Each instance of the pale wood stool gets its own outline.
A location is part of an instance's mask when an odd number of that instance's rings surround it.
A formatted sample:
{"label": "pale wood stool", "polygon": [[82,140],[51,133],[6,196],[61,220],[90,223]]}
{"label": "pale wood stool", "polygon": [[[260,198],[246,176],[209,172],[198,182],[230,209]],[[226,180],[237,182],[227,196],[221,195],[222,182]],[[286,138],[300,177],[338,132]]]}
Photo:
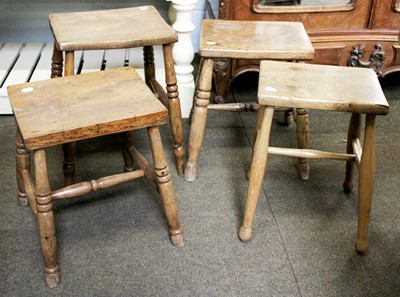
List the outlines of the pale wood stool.
{"label": "pale wood stool", "polygon": [[[151,92],[132,67],[109,70],[11,86],[7,89],[18,127],[16,145],[17,182],[19,191],[26,195],[30,206],[37,220],[41,247],[44,259],[44,272],[46,285],[51,288],[56,287],[61,279],[56,254],[56,234],[52,207],[53,201],[70,198],[130,181],[145,176],[160,194],[168,224],[172,243],[179,247],[184,245],[179,212],[171,177],[162,144],[158,126],[168,122],[168,111]],[[126,147],[139,169],[119,174],[99,178],[94,180],[73,184],[54,191],[50,189],[46,160],[46,148],[52,146],[111,134],[122,133],[147,127],[154,163],[154,169],[133,146]],[[35,182],[30,174],[30,152],[33,152]]]}
{"label": "pale wood stool", "polygon": [[[258,94],[259,108],[256,127],[256,136],[249,176],[249,182],[243,223],[239,233],[239,238],[245,241],[250,239],[252,234],[252,224],[266,168],[268,154],[276,154],[306,158],[342,160],[346,161],[346,172],[343,187],[345,192],[352,192],[354,168],[356,164],[359,170],[358,199],[358,233],[355,246],[358,253],[365,253],[368,249],[368,242],[367,237],[374,183],[375,165],[375,129],[376,115],[387,115],[389,107],[374,71],[370,69],[332,66],[287,63],[285,62],[261,61]],[[351,117],[348,132],[346,153],[335,153],[316,150],[269,147],[272,120],[275,106],[291,107],[332,111],[351,112]],[[360,142],[361,114],[366,114],[363,147]]]}
{"label": "pale wood stool", "polygon": [[[104,50],[143,47],[145,76],[146,83],[169,110],[171,131],[174,143],[174,151],[178,173],[183,176],[184,164],[183,131],[181,109],[173,58],[172,53],[172,46],[178,39],[176,32],[168,25],[153,6],[144,6],[140,7],[107,10],[49,14],[50,27],[54,36],[54,48],[52,60],[52,77],[62,76],[63,68],[63,53],[65,52],[64,76],[74,75],[74,52],[84,50]],[[162,45],[163,49],[164,63],[166,75],[167,94],[156,80],[155,75],[154,52],[153,46]],[[74,157],[75,143],[70,143],[64,146],[65,157],[64,168],[66,175],[66,184],[72,184],[74,172]],[[132,160],[126,159],[127,171],[133,168]]]}
{"label": "pale wood stool", "polygon": [[[212,85],[213,69],[218,66],[217,59],[278,60],[302,61],[313,59],[314,55],[314,50],[302,23],[298,22],[272,22],[250,21],[203,20],[202,26],[199,52],[202,59],[197,83],[191,122],[188,149],[188,160],[185,166],[185,181],[193,181],[197,178],[199,156],[204,137],[208,109],[227,111],[243,111],[249,108],[246,104],[240,103],[210,104],[210,94]],[[309,167],[304,160],[299,160],[299,168],[306,180],[308,176]],[[307,121],[308,113],[303,109],[297,112],[300,123]],[[297,125],[299,132],[303,133],[301,125]],[[299,147],[306,147],[306,143],[299,143]],[[250,106],[250,109],[257,109],[257,107]]]}

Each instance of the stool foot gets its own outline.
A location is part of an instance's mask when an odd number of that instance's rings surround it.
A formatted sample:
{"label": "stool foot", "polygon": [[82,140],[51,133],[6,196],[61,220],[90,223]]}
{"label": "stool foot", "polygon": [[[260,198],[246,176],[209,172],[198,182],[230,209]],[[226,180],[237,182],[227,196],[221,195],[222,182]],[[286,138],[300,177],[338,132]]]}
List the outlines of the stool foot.
{"label": "stool foot", "polygon": [[369,244],[368,246],[368,241],[364,240],[358,240],[357,238],[355,245],[356,252],[360,255],[364,255],[368,252]]}
{"label": "stool foot", "polygon": [[246,228],[242,226],[239,231],[239,237],[241,241],[247,241],[251,239],[252,235],[252,228]]}
{"label": "stool foot", "polygon": [[191,164],[187,163],[185,167],[185,171],[184,176],[185,180],[189,182],[193,182],[196,179],[197,175],[197,170],[198,172],[197,165],[195,164]]}
{"label": "stool foot", "polygon": [[183,247],[184,245],[184,241],[183,230],[181,226],[177,231],[171,232],[170,230],[170,237],[172,244],[176,247]]}
{"label": "stool foot", "polygon": [[185,151],[182,145],[178,146],[175,146],[174,149],[174,153],[176,157],[176,161],[177,171],[179,176],[183,176],[184,174],[184,159]]}
{"label": "stool foot", "polygon": [[352,192],[354,187],[354,183],[352,182],[346,182],[346,180],[343,184],[343,188],[345,193],[350,193]]}
{"label": "stool foot", "polygon": [[59,284],[61,279],[60,275],[59,268],[57,265],[56,268],[52,269],[49,269],[45,268],[44,276],[45,280],[45,283],[48,288],[56,288]]}
{"label": "stool foot", "polygon": [[300,176],[302,180],[306,180],[305,181],[309,179],[310,170],[310,166],[308,160],[300,160],[303,161],[307,161],[305,162],[299,162],[298,167],[298,171]]}
{"label": "stool foot", "polygon": [[18,203],[20,206],[24,206],[28,205],[28,201],[27,197],[25,193],[21,193],[19,190],[17,193],[17,199]]}

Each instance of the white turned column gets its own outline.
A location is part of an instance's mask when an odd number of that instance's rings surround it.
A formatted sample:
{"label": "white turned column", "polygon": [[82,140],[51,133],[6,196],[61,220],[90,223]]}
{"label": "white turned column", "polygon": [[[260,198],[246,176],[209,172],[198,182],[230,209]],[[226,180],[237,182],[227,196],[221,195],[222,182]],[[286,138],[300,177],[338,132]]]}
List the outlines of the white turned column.
{"label": "white turned column", "polygon": [[194,82],[192,61],[194,57],[194,51],[191,36],[191,32],[196,28],[192,22],[192,12],[196,5],[197,0],[171,0],[172,4],[169,13],[169,17],[171,21],[173,29],[177,32],[179,40],[174,44],[173,51],[173,55],[180,97],[182,114],[183,118],[188,118],[191,110],[195,86]]}

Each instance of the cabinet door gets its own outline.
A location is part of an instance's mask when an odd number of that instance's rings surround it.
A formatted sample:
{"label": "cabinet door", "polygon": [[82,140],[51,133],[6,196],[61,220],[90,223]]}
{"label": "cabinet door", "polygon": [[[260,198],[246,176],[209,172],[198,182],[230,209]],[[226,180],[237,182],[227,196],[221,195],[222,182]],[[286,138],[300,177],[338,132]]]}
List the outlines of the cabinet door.
{"label": "cabinet door", "polygon": [[336,30],[365,29],[368,25],[372,0],[292,0],[220,0],[220,17],[225,19],[242,20],[258,20],[281,21],[295,21],[302,22],[307,30]]}
{"label": "cabinet door", "polygon": [[382,30],[393,30],[398,31],[400,28],[400,0],[373,0],[373,6],[371,11],[371,15],[369,25],[369,29]]}

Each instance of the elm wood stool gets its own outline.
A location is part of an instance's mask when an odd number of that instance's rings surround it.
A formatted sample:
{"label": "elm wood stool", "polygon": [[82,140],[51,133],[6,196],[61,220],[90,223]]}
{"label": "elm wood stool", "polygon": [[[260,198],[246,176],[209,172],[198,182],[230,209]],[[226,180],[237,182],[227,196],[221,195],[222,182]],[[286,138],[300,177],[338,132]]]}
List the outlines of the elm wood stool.
{"label": "elm wood stool", "polygon": [[[290,63],[270,61],[261,61],[258,94],[259,108],[256,127],[256,136],[249,176],[249,182],[243,223],[239,233],[239,238],[245,241],[250,239],[252,234],[252,224],[265,172],[268,154],[276,154],[306,158],[342,160],[346,161],[346,172],[343,187],[346,193],[353,190],[353,176],[355,165],[359,168],[358,197],[358,233],[355,246],[358,253],[365,253],[368,249],[368,243],[367,236],[374,182],[375,166],[375,129],[376,115],[387,115],[389,107],[375,73],[372,69]],[[272,120],[275,106],[291,107],[332,111],[351,112],[351,117],[348,132],[346,153],[336,153],[317,150],[269,147]],[[360,142],[360,135],[362,114],[366,115],[363,147]]]}
{"label": "elm wood stool", "polygon": [[[158,126],[168,122],[168,111],[151,92],[132,67],[127,67],[98,72],[10,86],[8,92],[18,127],[16,145],[17,180],[19,191],[25,192],[31,208],[37,220],[41,247],[44,260],[44,273],[46,285],[51,288],[56,287],[61,279],[56,257],[56,234],[52,207],[53,201],[70,198],[130,181],[145,176],[159,192],[163,203],[172,243],[178,247],[183,246],[183,234],[175,194],[161,140]],[[147,127],[154,163],[154,169],[133,146],[127,148],[139,169],[70,185],[55,191],[50,190],[46,160],[46,147],[112,134],[120,133]],[[35,182],[30,173],[30,152],[33,152]]]}
{"label": "elm wood stool", "polygon": [[[231,111],[257,110],[259,105],[238,103],[210,104],[210,96],[214,67],[218,67],[216,59],[277,60],[303,61],[313,59],[314,55],[313,47],[302,23],[298,22],[277,22],[209,20],[203,20],[202,26],[199,52],[202,58],[193,106],[188,148],[188,160],[185,166],[185,181],[193,181],[197,178],[199,157],[204,137],[208,109],[214,110]],[[308,115],[306,110],[302,109],[297,111],[297,132],[303,134],[302,123],[307,121]],[[306,180],[308,177],[309,167],[306,161],[299,159],[299,170]],[[306,143],[299,141],[299,147],[306,147]],[[299,136],[299,140],[304,139]]]}
{"label": "elm wood stool", "polygon": [[[62,76],[63,66],[63,53],[65,53],[64,75],[66,76],[74,74],[74,52],[84,50],[104,50],[143,47],[145,78],[146,83],[169,110],[171,131],[173,139],[178,174],[183,176],[184,164],[183,131],[181,109],[173,58],[172,53],[172,46],[178,39],[177,34],[164,20],[153,6],[143,6],[139,7],[109,10],[66,13],[49,14],[50,27],[54,37],[54,47],[52,61],[52,78]],[[164,63],[166,75],[166,92],[156,80],[155,76],[154,53],[153,46],[162,45],[163,49]],[[65,154],[64,169],[66,177],[66,184],[73,183],[74,167],[74,157],[75,143],[69,143],[63,147]],[[129,158],[125,158],[127,170],[131,170],[134,166]]]}

